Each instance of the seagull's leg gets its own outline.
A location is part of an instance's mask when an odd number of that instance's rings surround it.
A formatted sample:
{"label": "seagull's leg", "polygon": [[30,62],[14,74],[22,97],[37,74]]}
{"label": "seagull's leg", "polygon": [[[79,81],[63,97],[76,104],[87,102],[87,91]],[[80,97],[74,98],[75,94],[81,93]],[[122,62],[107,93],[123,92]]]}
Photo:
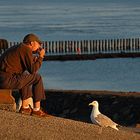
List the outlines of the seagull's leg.
{"label": "seagull's leg", "polygon": [[99,129],[99,133],[97,134],[102,134],[102,127],[103,129],[102,125]]}

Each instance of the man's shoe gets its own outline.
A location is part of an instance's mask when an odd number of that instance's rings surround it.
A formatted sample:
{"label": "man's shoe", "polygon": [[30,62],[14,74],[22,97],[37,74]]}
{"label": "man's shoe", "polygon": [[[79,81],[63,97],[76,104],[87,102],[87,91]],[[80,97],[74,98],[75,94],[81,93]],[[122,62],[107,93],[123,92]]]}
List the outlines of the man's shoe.
{"label": "man's shoe", "polygon": [[43,117],[51,117],[51,115],[50,115],[46,112],[45,112],[40,109],[41,110],[35,111],[33,109],[31,114],[32,116]]}
{"label": "man's shoe", "polygon": [[21,110],[20,108],[19,113],[21,113],[27,115],[31,115],[32,111],[33,110],[29,107],[30,108],[22,108],[21,106]]}

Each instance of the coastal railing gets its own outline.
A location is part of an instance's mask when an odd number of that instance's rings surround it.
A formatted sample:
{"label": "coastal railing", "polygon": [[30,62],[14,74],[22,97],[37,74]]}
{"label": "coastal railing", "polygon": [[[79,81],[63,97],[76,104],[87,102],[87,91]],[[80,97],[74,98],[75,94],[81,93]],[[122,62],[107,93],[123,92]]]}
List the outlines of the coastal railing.
{"label": "coastal railing", "polygon": [[[72,41],[44,41],[42,45],[45,50],[46,50],[46,54],[51,55],[59,55],[76,54],[91,54],[108,53],[131,53],[140,52],[140,38],[131,38],[127,39],[114,39],[96,40],[90,40]],[[13,46],[14,45],[19,44],[19,42],[9,42],[9,46]]]}

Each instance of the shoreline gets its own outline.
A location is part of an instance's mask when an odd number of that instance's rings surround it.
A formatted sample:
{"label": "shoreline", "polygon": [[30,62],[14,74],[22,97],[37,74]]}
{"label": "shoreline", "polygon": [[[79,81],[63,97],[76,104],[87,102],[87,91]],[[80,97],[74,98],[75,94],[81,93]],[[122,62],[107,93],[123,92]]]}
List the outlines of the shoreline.
{"label": "shoreline", "polygon": [[126,96],[132,96],[139,97],[140,96],[140,92],[136,91],[121,91],[117,90],[119,91],[107,90],[77,90],[73,89],[75,90],[71,89],[73,90],[69,89],[68,90],[66,89],[67,90],[63,89],[45,89],[45,92],[59,92],[66,93],[81,94],[79,93],[84,94],[98,94],[111,95]]}
{"label": "shoreline", "polygon": [[140,53],[139,52],[137,53],[138,52],[128,53],[122,52],[120,53],[103,53],[95,54],[97,53],[93,54],[73,54],[57,55],[45,55],[44,59],[42,60],[45,61],[71,61],[86,60],[94,60],[99,59],[114,58],[135,58],[140,57]]}

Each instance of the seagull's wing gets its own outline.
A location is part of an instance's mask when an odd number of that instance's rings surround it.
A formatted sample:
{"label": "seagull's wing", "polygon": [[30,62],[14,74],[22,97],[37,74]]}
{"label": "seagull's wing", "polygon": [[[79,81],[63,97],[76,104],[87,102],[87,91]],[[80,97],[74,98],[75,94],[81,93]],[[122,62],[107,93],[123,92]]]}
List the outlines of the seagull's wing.
{"label": "seagull's wing", "polygon": [[114,126],[118,125],[114,122],[108,117],[102,114],[98,114],[96,118],[95,118],[99,125],[105,127],[112,126],[116,125]]}

